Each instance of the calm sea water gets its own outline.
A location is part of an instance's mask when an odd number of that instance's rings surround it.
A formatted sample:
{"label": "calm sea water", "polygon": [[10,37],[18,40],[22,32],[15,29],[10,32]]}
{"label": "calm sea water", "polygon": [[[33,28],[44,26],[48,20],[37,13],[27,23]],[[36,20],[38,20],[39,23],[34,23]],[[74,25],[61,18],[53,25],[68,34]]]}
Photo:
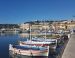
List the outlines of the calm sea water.
{"label": "calm sea water", "polygon": [[[15,43],[19,40],[26,40],[26,38],[22,37],[18,34],[0,34],[0,58],[9,58],[9,44],[17,44]],[[49,58],[56,58],[55,55],[51,55],[50,53]],[[36,58],[38,57],[24,57],[27,58]],[[43,58],[47,58],[49,57],[45,57]],[[40,57],[37,58],[41,58],[42,57]],[[59,51],[59,50],[58,49],[58,51]]]}

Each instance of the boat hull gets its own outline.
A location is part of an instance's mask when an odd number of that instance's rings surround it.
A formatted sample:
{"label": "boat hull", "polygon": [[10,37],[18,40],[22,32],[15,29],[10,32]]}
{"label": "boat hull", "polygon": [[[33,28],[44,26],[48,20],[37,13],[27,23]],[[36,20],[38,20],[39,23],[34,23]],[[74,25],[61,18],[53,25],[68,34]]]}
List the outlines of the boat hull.
{"label": "boat hull", "polygon": [[[43,47],[39,47],[33,46],[34,47],[39,48],[37,49],[31,49],[31,46],[30,49],[26,49],[22,50],[24,49],[18,49],[11,46],[13,45],[10,45],[9,48],[9,53],[11,56],[14,55],[19,55],[32,56],[48,56],[49,54],[49,45],[46,49],[42,50],[37,50]],[[45,48],[44,46],[43,48]],[[24,47],[25,47],[25,46],[24,45]]]}
{"label": "boat hull", "polygon": [[38,45],[36,41],[36,43],[34,43],[30,42],[32,43],[22,42],[20,40],[19,45],[23,46],[26,45],[38,46],[43,46],[41,47],[49,46],[49,48],[51,48],[55,50],[57,45],[55,44],[56,45],[47,44],[49,43],[45,44],[39,43]]}
{"label": "boat hull", "polygon": [[19,53],[19,50],[15,50],[14,52],[14,50],[10,50],[9,53],[11,55],[19,55],[32,56],[48,56],[48,51],[36,51],[30,50],[32,51],[21,50]]}

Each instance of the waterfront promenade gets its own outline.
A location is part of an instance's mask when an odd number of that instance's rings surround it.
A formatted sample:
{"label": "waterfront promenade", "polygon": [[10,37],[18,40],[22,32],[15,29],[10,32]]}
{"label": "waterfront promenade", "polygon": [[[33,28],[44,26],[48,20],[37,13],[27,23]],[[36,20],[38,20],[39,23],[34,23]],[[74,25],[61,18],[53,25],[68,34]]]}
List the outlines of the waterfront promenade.
{"label": "waterfront promenade", "polygon": [[62,58],[75,58],[75,34],[72,34],[71,37],[68,42],[66,47],[62,56]]}

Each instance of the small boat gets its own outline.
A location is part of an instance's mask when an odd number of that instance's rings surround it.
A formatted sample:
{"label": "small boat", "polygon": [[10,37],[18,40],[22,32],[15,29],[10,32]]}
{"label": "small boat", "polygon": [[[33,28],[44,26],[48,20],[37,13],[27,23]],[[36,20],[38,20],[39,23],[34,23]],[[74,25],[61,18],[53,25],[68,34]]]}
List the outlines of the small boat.
{"label": "small boat", "polygon": [[42,45],[42,42],[44,42],[44,44],[43,45],[46,46],[44,45],[49,46],[51,47],[49,48],[56,49],[57,45],[57,39],[49,39],[45,38],[47,39],[37,38],[32,38],[32,41],[37,41],[35,42],[40,41]]}
{"label": "small boat", "polygon": [[54,42],[58,40],[53,38],[52,39],[50,38],[48,39],[47,37],[46,39],[44,38],[39,38],[35,37],[36,38],[32,38],[32,41],[41,41],[50,42]]}
{"label": "small boat", "polygon": [[25,41],[21,41],[20,40],[19,45],[32,45],[33,47],[33,45],[45,47],[46,46],[48,46],[53,49],[56,49],[57,44],[57,40],[55,39],[45,39],[47,40],[43,39],[44,40],[40,39],[33,39],[31,40]]}
{"label": "small boat", "polygon": [[25,45],[20,46],[22,45],[11,45],[10,43],[9,48],[9,54],[11,55],[15,55],[28,56],[48,56],[49,52],[49,46],[45,47],[37,46]]}

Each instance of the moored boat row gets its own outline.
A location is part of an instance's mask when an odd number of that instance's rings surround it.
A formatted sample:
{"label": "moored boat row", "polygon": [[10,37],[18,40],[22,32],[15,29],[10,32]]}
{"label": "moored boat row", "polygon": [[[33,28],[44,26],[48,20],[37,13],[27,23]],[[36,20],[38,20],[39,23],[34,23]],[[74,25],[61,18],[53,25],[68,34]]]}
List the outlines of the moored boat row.
{"label": "moored boat row", "polygon": [[[30,39],[26,41],[19,41],[19,44],[18,45],[14,45],[10,44],[9,47],[9,53],[11,56],[14,55],[29,56],[47,56],[48,58],[50,49],[53,49],[55,51],[57,47],[57,43],[59,38],[47,38],[46,35],[46,31],[45,33],[45,38],[41,38],[35,37],[36,38],[31,38],[31,33],[30,34]],[[31,28],[30,31],[31,32]]]}

